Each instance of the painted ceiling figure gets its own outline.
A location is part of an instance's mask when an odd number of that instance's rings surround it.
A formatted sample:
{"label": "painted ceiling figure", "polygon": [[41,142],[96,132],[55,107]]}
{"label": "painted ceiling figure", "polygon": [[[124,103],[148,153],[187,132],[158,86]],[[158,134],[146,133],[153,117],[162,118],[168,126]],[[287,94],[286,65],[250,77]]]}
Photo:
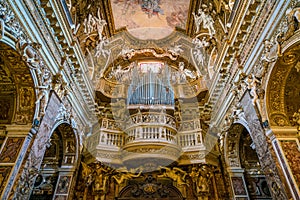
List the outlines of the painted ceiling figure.
{"label": "painted ceiling figure", "polygon": [[142,10],[147,14],[148,14],[149,19],[150,18],[154,15],[158,15],[159,14],[163,15],[164,13],[160,6],[159,5],[160,0],[143,0],[142,4],[141,5]]}

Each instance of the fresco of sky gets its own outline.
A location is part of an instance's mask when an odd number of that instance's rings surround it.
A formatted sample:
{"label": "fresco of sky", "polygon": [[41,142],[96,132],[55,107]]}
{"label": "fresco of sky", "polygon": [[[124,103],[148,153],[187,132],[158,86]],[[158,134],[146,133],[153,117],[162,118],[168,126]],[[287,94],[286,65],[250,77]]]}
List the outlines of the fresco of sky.
{"label": "fresco of sky", "polygon": [[175,27],[179,27],[185,29],[189,4],[187,0],[123,0],[112,0],[112,6],[114,18],[115,26],[116,29],[119,29],[123,27],[127,27],[127,30],[134,36],[140,39],[159,39],[163,38],[167,36],[173,31]]}

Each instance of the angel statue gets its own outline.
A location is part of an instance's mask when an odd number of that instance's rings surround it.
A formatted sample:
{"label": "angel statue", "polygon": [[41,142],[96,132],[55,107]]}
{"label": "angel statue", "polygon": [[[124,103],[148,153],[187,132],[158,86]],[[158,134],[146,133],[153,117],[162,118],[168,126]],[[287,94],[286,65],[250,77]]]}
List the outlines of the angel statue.
{"label": "angel statue", "polygon": [[196,28],[196,32],[197,34],[200,30],[200,26],[202,23],[203,21],[203,28],[208,29],[209,34],[211,38],[215,35],[216,32],[214,26],[214,21],[211,15],[205,13],[202,9],[203,8],[199,8],[198,13],[199,14],[191,13],[193,14]]}
{"label": "angel statue", "polygon": [[186,177],[187,173],[181,169],[176,167],[173,167],[172,169],[168,167],[159,167],[163,172],[162,174],[157,176],[159,178],[167,177],[172,179],[175,185],[179,190],[183,196],[184,197],[186,197],[186,187],[190,185],[186,182]]}
{"label": "angel statue", "polygon": [[175,45],[171,47],[167,50],[167,51],[171,53],[173,56],[176,56],[181,55],[179,54],[185,51],[182,49],[182,45]]}
{"label": "angel statue", "polygon": [[[138,177],[142,174],[143,168],[135,168],[137,169],[132,168],[128,171],[126,167],[118,169],[119,173],[111,177],[116,181],[116,183],[119,185],[123,184],[125,181],[133,178]],[[137,175],[136,173],[139,169],[139,173]]]}
{"label": "angel statue", "polygon": [[185,183],[185,178],[187,174],[186,172],[179,168],[175,167],[172,168],[172,169],[168,167],[160,167],[160,169],[164,170],[163,174],[161,175],[156,176],[159,177],[166,177],[170,178],[175,182],[176,182],[178,186],[187,185],[186,181]]}
{"label": "angel statue", "polygon": [[184,62],[179,62],[179,69],[177,73],[176,72],[176,77],[177,83],[186,83],[187,79],[187,77],[192,78],[190,79],[195,79],[196,77],[194,73],[190,70],[186,69],[184,69]]}
{"label": "angel statue", "polygon": [[[142,167],[134,169],[135,168],[132,168],[128,171],[126,167],[124,167],[117,169],[117,171],[118,173],[112,176],[116,183],[116,192],[119,193],[125,185],[127,181],[128,180],[139,177],[142,175],[143,169]],[[139,173],[136,172],[139,170]]]}

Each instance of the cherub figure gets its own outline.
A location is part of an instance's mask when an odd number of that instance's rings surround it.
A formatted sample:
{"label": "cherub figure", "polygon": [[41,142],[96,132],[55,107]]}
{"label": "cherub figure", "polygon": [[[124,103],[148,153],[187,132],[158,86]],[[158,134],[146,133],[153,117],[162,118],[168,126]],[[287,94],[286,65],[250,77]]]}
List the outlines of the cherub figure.
{"label": "cherub figure", "polygon": [[[116,182],[119,186],[120,185],[124,184],[126,180],[127,180],[141,176],[143,169],[144,168],[135,168],[137,169],[132,168],[128,171],[126,167],[118,169],[119,173],[111,177],[116,181]],[[139,169],[139,173],[137,175],[136,173]]]}

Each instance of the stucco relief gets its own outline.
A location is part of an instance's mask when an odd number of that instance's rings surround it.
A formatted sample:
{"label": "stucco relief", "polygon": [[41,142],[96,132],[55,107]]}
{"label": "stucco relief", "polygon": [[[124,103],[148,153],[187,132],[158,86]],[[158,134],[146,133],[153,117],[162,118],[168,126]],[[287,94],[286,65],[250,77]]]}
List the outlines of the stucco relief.
{"label": "stucco relief", "polygon": [[240,135],[242,131],[244,128],[243,126],[239,124],[234,124],[236,125],[232,125],[230,129],[228,130],[226,144],[226,149],[225,149],[227,156],[227,163],[229,167],[241,167],[240,163],[239,150],[239,143]]}

